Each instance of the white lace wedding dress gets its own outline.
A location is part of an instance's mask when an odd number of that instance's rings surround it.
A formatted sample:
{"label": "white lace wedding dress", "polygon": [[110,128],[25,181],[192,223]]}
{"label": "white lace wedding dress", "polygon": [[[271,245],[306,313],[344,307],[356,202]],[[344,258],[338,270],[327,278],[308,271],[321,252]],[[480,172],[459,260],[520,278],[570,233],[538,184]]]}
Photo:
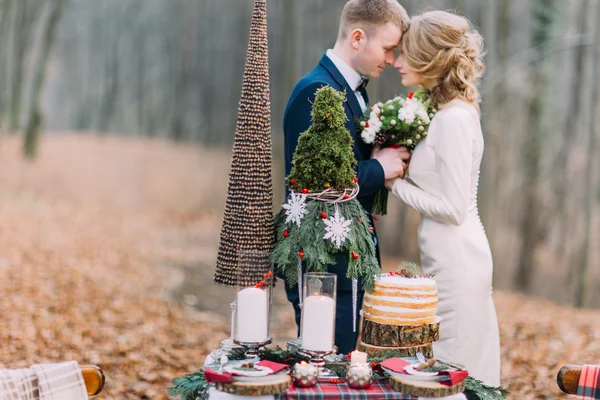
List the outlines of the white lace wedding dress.
{"label": "white lace wedding dress", "polygon": [[424,273],[435,274],[439,293],[438,314],[443,318],[440,324],[440,340],[434,343],[434,356],[441,359],[463,364],[472,376],[490,385],[500,385],[500,355],[498,325],[492,294],[492,279],[493,263],[489,244],[477,209],[477,193],[480,165],[484,148],[483,137],[478,114],[473,106],[461,100],[455,99],[444,106],[433,118],[427,137],[418,144],[413,153],[410,163],[408,176],[410,181],[397,179],[391,192],[423,215],[417,233]]}

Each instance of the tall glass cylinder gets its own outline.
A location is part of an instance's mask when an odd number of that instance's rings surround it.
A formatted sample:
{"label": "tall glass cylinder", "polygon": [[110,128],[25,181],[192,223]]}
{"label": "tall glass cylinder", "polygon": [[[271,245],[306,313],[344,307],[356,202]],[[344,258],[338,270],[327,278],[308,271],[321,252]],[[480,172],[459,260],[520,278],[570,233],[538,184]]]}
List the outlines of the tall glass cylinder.
{"label": "tall glass cylinder", "polygon": [[[272,301],[273,271],[269,252],[238,252],[238,276],[236,290],[236,299],[234,323],[234,340],[242,344],[261,344],[270,340],[270,319]],[[253,276],[252,280],[248,279]]]}
{"label": "tall glass cylinder", "polygon": [[330,273],[306,273],[303,280],[303,303],[301,317],[301,345],[304,350],[327,352],[332,350],[334,343],[337,287],[337,275]]}

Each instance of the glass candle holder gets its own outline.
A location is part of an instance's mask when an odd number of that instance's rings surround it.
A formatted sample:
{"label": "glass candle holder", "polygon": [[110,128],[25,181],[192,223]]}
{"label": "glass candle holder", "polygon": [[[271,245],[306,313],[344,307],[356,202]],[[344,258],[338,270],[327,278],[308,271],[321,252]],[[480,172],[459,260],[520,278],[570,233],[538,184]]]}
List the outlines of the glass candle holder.
{"label": "glass candle holder", "polygon": [[355,363],[349,365],[347,371],[346,378],[346,382],[349,387],[356,389],[365,389],[370,387],[372,379],[373,373],[372,366],[368,363]]}
{"label": "glass candle holder", "polygon": [[[247,348],[255,350],[260,347],[271,342],[270,330],[273,278],[273,271],[269,252],[238,252],[238,263],[235,308],[235,316],[233,325],[233,336],[234,342]],[[255,277],[256,282],[248,283],[248,276]]]}
{"label": "glass candle holder", "polygon": [[335,322],[337,287],[337,275],[330,273],[306,273],[304,277],[303,302],[301,314],[301,329],[300,333],[302,349],[320,352],[330,352],[334,347]]}
{"label": "glass candle holder", "polygon": [[316,366],[306,362],[307,361],[302,361],[295,364],[291,376],[292,380],[295,386],[298,387],[305,388],[314,386],[317,383],[319,370]]}

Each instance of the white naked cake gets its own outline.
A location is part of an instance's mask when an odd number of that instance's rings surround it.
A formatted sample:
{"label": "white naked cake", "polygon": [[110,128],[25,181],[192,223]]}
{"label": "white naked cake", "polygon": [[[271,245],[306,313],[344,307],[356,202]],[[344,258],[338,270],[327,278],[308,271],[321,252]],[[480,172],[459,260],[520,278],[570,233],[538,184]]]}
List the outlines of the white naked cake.
{"label": "white naked cake", "polygon": [[432,343],[439,339],[439,323],[440,319],[437,315],[438,294],[436,281],[429,277],[423,276],[418,265],[409,263],[410,269],[399,267],[399,272],[393,271],[389,273],[383,274],[376,278],[374,290],[365,293],[363,302],[362,311],[363,316],[361,338],[357,348],[373,357],[380,357],[386,355],[390,350],[395,352],[400,357],[415,356],[418,352],[422,353],[427,357],[433,357]]}
{"label": "white naked cake", "polygon": [[423,277],[407,278],[393,273],[391,274],[382,274],[376,281],[374,291],[365,293],[363,303],[363,318],[382,324],[397,325],[419,325],[431,323],[436,319],[436,308],[438,301],[437,283],[432,279]]}

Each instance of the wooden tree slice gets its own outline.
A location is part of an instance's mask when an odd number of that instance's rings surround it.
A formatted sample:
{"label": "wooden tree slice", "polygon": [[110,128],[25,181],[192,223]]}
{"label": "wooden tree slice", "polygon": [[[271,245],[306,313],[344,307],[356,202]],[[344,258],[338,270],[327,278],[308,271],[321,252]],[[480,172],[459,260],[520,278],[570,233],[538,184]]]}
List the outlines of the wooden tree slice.
{"label": "wooden tree slice", "polygon": [[224,383],[216,383],[215,385],[217,390],[228,393],[244,396],[254,396],[273,395],[277,395],[285,391],[289,387],[291,380],[290,376],[287,374],[282,375],[273,376],[273,379],[266,382],[246,382]]}
{"label": "wooden tree slice", "polygon": [[387,347],[370,345],[360,341],[356,349],[367,353],[371,357],[382,357],[386,355],[389,351],[394,351],[397,357],[415,357],[417,352],[421,352],[424,356],[428,358],[433,357],[433,351],[432,344],[428,343],[423,345],[412,346],[406,347]]}
{"label": "wooden tree slice", "polygon": [[367,344],[385,347],[407,347],[417,345],[421,345],[433,342],[439,340],[439,322],[428,324],[410,326],[406,325],[387,325],[364,319],[363,322],[361,340]]}
{"label": "wooden tree slice", "polygon": [[435,398],[449,396],[461,393],[465,390],[465,385],[464,381],[458,383],[453,386],[445,386],[438,382],[408,380],[395,376],[390,376],[389,381],[389,385],[396,391],[414,396],[427,397],[431,397]]}

